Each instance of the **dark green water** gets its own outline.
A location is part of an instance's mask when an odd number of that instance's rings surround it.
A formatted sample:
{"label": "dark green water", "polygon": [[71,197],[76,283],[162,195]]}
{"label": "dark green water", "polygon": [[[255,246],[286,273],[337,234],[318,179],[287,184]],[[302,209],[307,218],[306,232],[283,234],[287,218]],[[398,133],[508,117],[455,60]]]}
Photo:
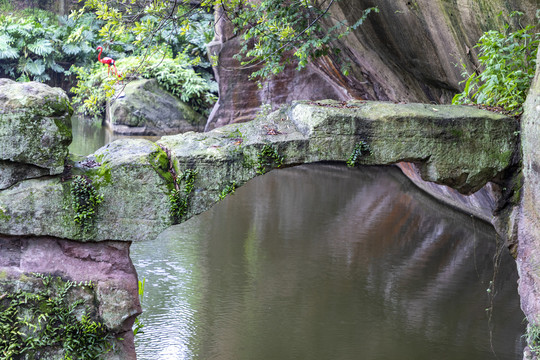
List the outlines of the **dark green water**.
{"label": "dark green water", "polygon": [[521,359],[523,325],[516,285],[517,277],[513,261],[504,249],[495,279],[494,299],[486,291],[494,277],[495,233],[487,224],[442,206],[415,188],[396,168],[349,169],[343,166],[315,165],[275,171],[253,180],[207,212],[181,225],[168,229],[154,241],[132,244],[132,257],[140,277],[146,279],[143,321],[146,325],[136,342],[139,359],[263,360],[312,359],[327,360],[382,359]]}
{"label": "dark green water", "polygon": [[[155,240],[131,245],[131,255],[140,277],[147,279],[141,319],[145,324],[144,333],[136,337],[138,360],[394,360],[444,360],[521,359],[524,344],[520,336],[524,330],[517,292],[515,264],[505,250],[500,253],[498,266],[492,261],[497,254],[496,235],[491,226],[441,205],[416,188],[396,168],[377,168],[348,169],[344,166],[314,165],[275,171],[253,180],[205,213],[163,233]],[[85,156],[115,138],[110,132],[75,121],[72,153]],[[494,278],[496,287],[490,294],[486,291]]]}
{"label": "dark green water", "polygon": [[[117,139],[124,138],[129,138],[130,136],[126,136],[114,134],[110,130],[103,127],[99,123],[93,123],[89,121],[85,121],[75,116],[72,119],[72,125],[73,141],[69,147],[69,151],[77,157],[85,156],[95,151],[101,147]],[[155,141],[160,137],[152,136],[144,137],[139,136],[137,137],[131,136],[133,138],[144,138]]]}

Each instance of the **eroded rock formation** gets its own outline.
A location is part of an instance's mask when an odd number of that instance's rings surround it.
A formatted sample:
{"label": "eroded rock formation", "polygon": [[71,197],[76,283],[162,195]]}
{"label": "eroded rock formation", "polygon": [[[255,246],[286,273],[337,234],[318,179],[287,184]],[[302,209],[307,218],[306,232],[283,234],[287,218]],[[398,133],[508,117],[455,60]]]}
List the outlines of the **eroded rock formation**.
{"label": "eroded rock formation", "polygon": [[375,165],[393,164],[402,161],[412,161],[419,164],[422,176],[425,180],[448,185],[464,193],[474,192],[493,180],[512,164],[517,147],[517,123],[512,119],[471,107],[437,106],[418,104],[400,104],[369,102],[354,102],[344,103],[325,101],[316,103],[298,102],[285,111],[273,113],[265,119],[220,128],[207,133],[189,133],[163,137],[157,144],[144,140],[118,140],[102,148],[74,168],[72,172],[87,175],[105,198],[98,212],[98,219],[91,235],[86,239],[72,221],[73,213],[67,204],[68,184],[57,178],[24,181],[0,193],[0,205],[4,210],[0,228],[0,233],[18,235],[38,235],[87,240],[128,240],[139,241],[154,237],[171,224],[169,194],[176,185],[182,187],[181,176],[188,170],[197,172],[186,218],[204,211],[216,201],[223,190],[229,185],[239,186],[264,171],[273,151],[283,157],[283,166],[323,161],[347,161],[358,145],[363,146],[357,152],[358,164]]}
{"label": "eroded rock formation", "polygon": [[[209,45],[209,52],[220,58],[214,72],[219,81],[219,99],[207,125],[207,130],[230,123],[251,120],[264,102],[276,106],[298,100],[334,99],[338,100],[359,99],[448,104],[455,93],[461,91],[461,61],[473,69],[478,68],[476,43],[484,31],[502,29],[505,20],[516,25],[519,18],[498,15],[520,10],[525,14],[520,21],[524,25],[535,22],[535,14],[538,4],[536,0],[491,0],[487,1],[467,0],[454,1],[438,0],[346,0],[333,3],[329,22],[348,20],[351,24],[361,17],[362,10],[376,5],[381,11],[370,15],[365,23],[336,45],[341,51],[338,57],[322,57],[298,73],[293,65],[288,66],[282,74],[264,83],[260,89],[248,78],[254,67],[244,68],[232,56],[240,50],[240,37],[233,34],[231,26],[218,12],[215,40]],[[351,63],[350,76],[344,77],[339,70],[343,62]]]}
{"label": "eroded rock formation", "polygon": [[[82,243],[69,240],[46,237],[34,237],[0,236],[0,290],[3,294],[0,303],[5,307],[8,294],[28,294],[30,307],[24,311],[25,316],[35,321],[35,325],[44,327],[51,318],[58,315],[50,308],[58,305],[50,300],[65,300],[66,307],[76,305],[75,315],[80,320],[85,313],[92,320],[103,324],[111,341],[115,343],[116,349],[107,353],[105,358],[109,360],[122,360],[135,359],[132,328],[136,316],[141,313],[137,284],[137,275],[129,257],[129,242]],[[35,355],[54,359],[64,359],[65,350],[60,340],[55,346],[44,347]],[[49,284],[49,304],[42,298],[36,305],[30,296],[44,290],[44,284]],[[58,334],[65,330],[64,337],[68,338],[70,322],[59,323],[57,319],[54,325]],[[63,288],[67,291],[65,298],[60,299]],[[23,327],[23,331],[32,335],[32,332]],[[77,300],[83,301],[80,305],[75,304]]]}
{"label": "eroded rock formation", "polygon": [[[381,165],[407,161],[416,163],[423,179],[454,187],[463,193],[471,193],[483,187],[487,182],[503,180],[501,176],[515,164],[518,141],[518,124],[514,119],[466,106],[461,107],[358,101],[321,101],[317,102],[297,102],[290,107],[248,123],[230,125],[205,133],[188,133],[164,137],[156,144],[146,140],[119,140],[107,145],[61,174],[32,179],[18,179],[16,183],[0,192],[0,269],[5,275],[0,282],[9,292],[23,283],[38,288],[40,278],[28,279],[29,273],[43,273],[61,276],[66,281],[91,281],[97,285],[83,298],[97,299],[97,306],[90,311],[92,316],[105,324],[109,333],[124,339],[119,345],[121,352],[115,355],[129,359],[135,356],[130,328],[136,315],[140,311],[137,294],[137,279],[129,258],[129,242],[151,239],[175,222],[179,222],[206,210],[232,187],[240,186],[251,178],[277,167],[324,161],[353,161],[358,164]],[[84,174],[103,197],[103,202],[96,208],[97,218],[85,232],[75,220],[69,177]],[[64,152],[58,152],[53,162],[64,160]],[[177,189],[180,196],[172,202],[170,197]],[[172,215],[171,211],[184,205],[183,210]],[[41,146],[39,142],[31,142],[27,146]],[[15,115],[23,117],[26,113],[22,110]],[[41,84],[26,84],[40,89]],[[57,103],[63,103],[63,98],[58,96]]]}
{"label": "eroded rock formation", "polygon": [[525,106],[525,110],[522,120],[523,181],[522,195],[517,223],[518,227],[517,237],[518,241],[517,262],[520,276],[519,283],[519,291],[521,298],[521,306],[529,322],[529,326],[540,326],[540,204],[539,193],[540,179],[540,51],[537,58],[537,70]]}

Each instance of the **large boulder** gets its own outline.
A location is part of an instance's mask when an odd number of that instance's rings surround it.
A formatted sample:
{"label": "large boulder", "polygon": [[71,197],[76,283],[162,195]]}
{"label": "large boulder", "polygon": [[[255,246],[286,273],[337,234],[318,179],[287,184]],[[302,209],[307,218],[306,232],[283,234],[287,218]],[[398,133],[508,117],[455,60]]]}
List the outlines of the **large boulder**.
{"label": "large boulder", "polygon": [[28,83],[20,83],[7,79],[0,79],[0,190],[11,186],[21,180],[43,176],[63,173],[65,159],[68,155],[68,147],[72,140],[71,125],[71,117],[73,110],[64,91],[44,84],[32,82]]}
{"label": "large boulder", "polygon": [[203,116],[195,111],[187,104],[168,92],[161,88],[156,79],[140,79],[126,84],[121,95],[111,101],[108,105],[107,123],[115,133],[127,135],[160,135],[181,133],[189,131],[202,131],[206,120]]}

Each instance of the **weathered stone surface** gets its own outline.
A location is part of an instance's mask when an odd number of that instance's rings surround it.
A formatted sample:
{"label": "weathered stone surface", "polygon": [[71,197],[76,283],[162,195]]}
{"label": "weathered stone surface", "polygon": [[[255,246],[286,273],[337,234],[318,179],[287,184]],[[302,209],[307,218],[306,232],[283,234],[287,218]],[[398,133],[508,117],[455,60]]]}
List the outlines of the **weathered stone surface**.
{"label": "weathered stone surface", "polygon": [[68,146],[71,142],[71,122],[70,118],[73,112],[66,95],[61,89],[53,88],[41,83],[17,83],[8,79],[0,79],[0,189],[8,187],[20,180],[48,174],[52,175],[61,173],[64,168],[64,162],[68,152]]}
{"label": "weathered stone surface", "polygon": [[219,17],[216,39],[208,45],[209,53],[218,57],[218,66],[214,68],[214,73],[219,85],[219,99],[214,107],[206,125],[206,131],[232,123],[239,123],[252,120],[257,114],[261,105],[266,103],[271,105],[276,109],[277,105],[290,104],[292,100],[306,99],[316,100],[327,99],[345,100],[354,98],[349,91],[336,82],[324,71],[329,69],[314,67],[309,67],[298,72],[295,65],[287,65],[283,72],[267,83],[260,89],[256,82],[248,79],[251,72],[256,71],[260,67],[242,69],[240,62],[233,57],[240,49],[240,39],[236,37],[225,42],[220,39],[220,31],[224,31],[223,27],[225,22],[224,17]]}
{"label": "weathered stone surface", "polygon": [[[72,241],[47,237],[18,237],[0,236],[0,289],[22,288],[31,293],[40,287],[41,280],[34,273],[61,277],[63,281],[83,282],[91,281],[94,287],[73,287],[68,294],[68,299],[81,300],[85,301],[78,308],[81,316],[85,308],[92,319],[103,323],[116,340],[117,351],[108,353],[105,359],[116,360],[128,360],[136,358],[134,349],[131,329],[135,318],[141,311],[138,295],[137,275],[129,257],[129,243],[107,241],[100,243],[89,243],[83,244]],[[49,359],[64,359],[62,349],[49,349]]]}
{"label": "weathered stone surface", "polygon": [[0,161],[0,190],[5,189],[15,184],[21,180],[35,178],[51,174],[49,170],[32,165],[17,163],[9,161]]}
{"label": "weathered stone surface", "polygon": [[517,264],[520,277],[519,282],[519,291],[521,299],[521,306],[530,324],[540,326],[540,204],[540,158],[540,51],[537,58],[538,67],[525,106],[525,111],[522,118],[522,135],[523,171],[524,184],[522,190],[520,212],[518,220],[518,235]]}
{"label": "weathered stone surface", "polygon": [[[365,159],[365,164],[384,164],[408,161],[421,163],[421,173],[424,180],[450,186],[463,193],[471,193],[480,189],[485,183],[486,178],[492,179],[510,164],[517,145],[517,123],[510,119],[473,108],[453,106],[434,106],[422,104],[397,105],[389,103],[365,102],[350,102],[350,108],[319,107],[301,104],[292,107],[291,112],[292,121],[310,140],[310,146],[319,157],[324,154],[323,160],[338,160],[338,155],[334,153],[336,146],[331,144],[336,136],[347,134],[355,135],[355,139],[349,139],[349,147],[353,141],[365,141],[374,153]],[[301,123],[294,121],[299,118]]]}
{"label": "weathered stone surface", "polygon": [[[372,152],[359,157],[359,164],[375,165],[391,164],[403,161],[412,161],[419,164],[424,179],[451,186],[466,194],[478,190],[511,165],[517,144],[516,134],[517,124],[513,119],[471,107],[436,106],[419,104],[401,104],[369,102],[350,102],[346,104],[328,101],[318,103],[296,103],[291,108],[248,123],[231,125],[205,133],[189,133],[163,137],[157,145],[145,140],[119,140],[108,145],[87,158],[97,162],[100,166],[89,168],[82,165],[89,161],[82,162],[73,170],[90,177],[104,198],[97,211],[97,222],[90,236],[83,237],[74,223],[68,184],[55,179],[24,181],[0,193],[0,233],[19,235],[31,234],[97,241],[104,240],[143,240],[153,238],[171,223],[169,195],[174,186],[170,172],[171,164],[179,178],[188,169],[197,171],[194,191],[190,196],[190,204],[186,218],[204,211],[217,201],[222,191],[233,183],[239,186],[257,175],[256,164],[264,147],[271,146],[284,158],[284,166],[323,161],[347,161],[356,145],[364,141]],[[160,146],[170,150],[171,160]]]}
{"label": "weathered stone surface", "polygon": [[[343,0],[332,4],[330,22],[347,20],[352,24],[360,18],[363,10],[376,5],[381,12],[369,16],[366,22],[336,44],[342,50],[338,56],[320,58],[302,72],[295,72],[293,64],[282,75],[264,83],[261,89],[247,79],[249,74],[257,68],[242,68],[231,56],[239,52],[239,41],[224,17],[216,14],[218,21],[215,39],[208,51],[213,55],[220,55],[215,72],[220,81],[220,98],[208,122],[207,130],[229,123],[251,120],[263,102],[276,106],[294,100],[327,98],[339,100],[357,98],[365,99],[418,102],[449,103],[455,93],[461,90],[461,67],[455,65],[463,61],[473,69],[478,67],[476,43],[484,31],[502,28],[505,20],[515,24],[516,18],[509,19],[507,14],[515,10],[523,11],[522,24],[535,23],[535,13],[538,6],[537,0],[462,0],[458,1],[436,0],[407,1],[403,0]],[[350,75],[346,77],[340,73],[340,62],[351,62]],[[501,12],[506,16],[496,16]]]}
{"label": "weathered stone surface", "polygon": [[115,133],[130,135],[158,135],[182,133],[189,131],[203,131],[206,120],[203,116],[195,111],[188,105],[160,87],[155,79],[142,79],[127,83],[123,91],[123,95],[108,104],[108,124]]}
{"label": "weathered stone surface", "polygon": [[438,185],[432,182],[422,180],[420,171],[414,163],[409,163],[403,162],[396,164],[406,176],[417,186],[440,201],[456,209],[473,215],[489,223],[494,221],[494,214],[499,196],[498,191],[494,189],[495,185],[490,183],[474,193],[469,195],[463,195],[453,188],[443,185]]}

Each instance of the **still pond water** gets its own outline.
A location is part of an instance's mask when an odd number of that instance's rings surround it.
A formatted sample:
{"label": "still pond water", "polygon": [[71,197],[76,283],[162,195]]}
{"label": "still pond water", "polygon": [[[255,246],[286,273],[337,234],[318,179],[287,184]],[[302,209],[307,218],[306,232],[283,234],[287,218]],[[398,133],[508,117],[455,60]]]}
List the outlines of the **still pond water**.
{"label": "still pond water", "polygon": [[[520,336],[524,330],[517,292],[515,264],[505,250],[500,253],[498,266],[493,266],[497,251],[495,230],[483,222],[443,206],[416,188],[395,168],[372,167],[353,169],[335,165],[312,165],[274,171],[251,181],[208,211],[180,225],[169,228],[153,241],[132,244],[131,255],[140,278],[146,281],[141,320],[145,325],[143,334],[136,335],[138,360],[294,360],[344,360],[521,359],[524,344]],[[487,293],[493,279],[495,289]]]}

